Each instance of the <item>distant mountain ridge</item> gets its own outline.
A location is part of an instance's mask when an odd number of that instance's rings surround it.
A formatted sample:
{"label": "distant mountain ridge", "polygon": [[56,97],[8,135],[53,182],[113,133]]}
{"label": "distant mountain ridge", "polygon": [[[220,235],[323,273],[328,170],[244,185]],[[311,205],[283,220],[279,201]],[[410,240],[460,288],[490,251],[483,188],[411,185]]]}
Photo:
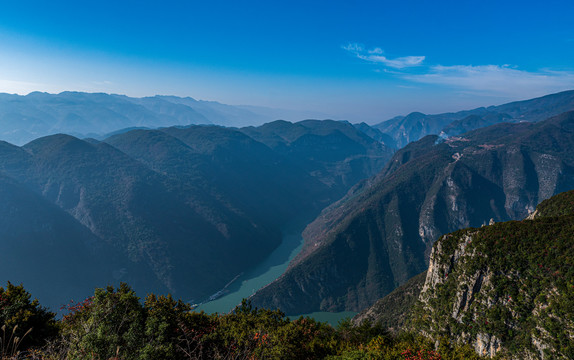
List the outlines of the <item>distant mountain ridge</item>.
{"label": "distant mountain ridge", "polygon": [[258,125],[278,119],[297,121],[322,115],[314,112],[300,112],[270,108],[226,105],[218,102],[196,100],[190,97],[161,96],[134,98],[123,95],[100,93],[66,92],[55,94],[34,92],[24,96],[9,94],[0,94],[0,139],[14,144],[21,145],[39,137],[60,133],[64,133],[81,137],[89,136],[100,138],[104,135],[126,128],[137,127],[146,127],[153,128],[199,124],[212,124],[235,127]]}
{"label": "distant mountain ridge", "polygon": [[315,120],[306,120],[295,123],[284,121],[276,121],[257,127],[246,127],[239,130],[268,146],[275,151],[297,162],[299,166],[313,172],[315,177],[331,187],[348,188],[358,182],[361,178],[348,175],[357,174],[376,173],[375,168],[382,169],[389,159],[392,149],[347,122],[328,120],[319,121]]}
{"label": "distant mountain ridge", "polygon": [[[228,105],[213,101],[196,100],[190,97],[159,95],[151,97],[136,98],[115,94],[72,92],[68,91],[57,94],[34,92],[24,96],[9,94],[0,94],[0,140],[20,145],[42,136],[64,133],[80,137],[92,137],[103,139],[108,134],[128,128],[154,128],[200,124],[212,124],[230,127],[256,126],[276,120],[300,121],[306,119],[328,119],[329,115],[317,112],[287,110],[245,105]],[[430,115],[414,112],[406,116],[399,116],[371,127],[364,123],[355,125],[363,132],[392,148],[398,149],[427,135],[444,133],[448,135],[457,135],[478,128],[502,122],[539,121],[566,111],[574,110],[574,91],[567,91],[534,99],[452,113]]]}
{"label": "distant mountain ridge", "polygon": [[406,116],[400,116],[372,126],[393,139],[397,148],[402,148],[410,142],[416,141],[427,135],[438,135],[442,133],[449,136],[458,135],[478,128],[492,125],[502,122],[537,122],[568,111],[574,110],[574,90],[570,90],[533,99],[513,102],[497,106],[482,107],[471,110],[467,110],[454,113],[448,113],[429,115],[418,112],[411,113]]}

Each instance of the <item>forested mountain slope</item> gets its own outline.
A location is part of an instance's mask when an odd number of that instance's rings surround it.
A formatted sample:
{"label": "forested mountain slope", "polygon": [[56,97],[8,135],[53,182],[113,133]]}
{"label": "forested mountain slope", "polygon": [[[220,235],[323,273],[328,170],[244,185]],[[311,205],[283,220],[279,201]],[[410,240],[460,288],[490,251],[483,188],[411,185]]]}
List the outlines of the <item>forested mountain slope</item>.
{"label": "forested mountain slope", "polygon": [[[348,188],[364,178],[366,174],[374,175],[389,161],[392,149],[364,133],[356,127],[346,122],[327,120],[306,120],[295,123],[283,121],[276,121],[257,127],[242,128],[241,131],[253,138],[265,144],[275,151],[294,161],[299,166],[330,187],[338,191]],[[345,194],[338,192],[339,197]]]}
{"label": "forested mountain slope", "polygon": [[54,308],[80,296],[90,293],[93,284],[103,285],[114,279],[113,269],[118,262],[111,248],[98,242],[98,238],[92,234],[90,230],[78,223],[72,216],[39,195],[4,175],[0,175],[0,197],[2,201],[0,208],[0,273],[4,279],[9,279],[15,284],[23,283],[28,284],[36,290],[36,295],[43,299],[52,300],[56,291],[61,302],[47,302]]}

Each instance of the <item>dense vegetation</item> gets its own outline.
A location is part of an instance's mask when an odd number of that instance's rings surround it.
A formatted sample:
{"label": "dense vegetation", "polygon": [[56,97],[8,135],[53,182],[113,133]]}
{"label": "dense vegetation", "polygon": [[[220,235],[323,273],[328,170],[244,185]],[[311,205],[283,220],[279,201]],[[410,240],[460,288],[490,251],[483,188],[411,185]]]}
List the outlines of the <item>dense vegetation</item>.
{"label": "dense vegetation", "polygon": [[533,218],[546,217],[553,217],[557,216],[570,215],[573,213],[574,205],[574,191],[568,191],[557,195],[540,203],[537,207]]}
{"label": "dense vegetation", "polygon": [[9,283],[6,289],[0,288],[0,323],[5,334],[0,340],[0,359],[240,359],[394,359],[407,360],[430,359],[457,359],[472,353],[466,348],[452,348],[444,341],[438,351],[434,351],[434,344],[412,334],[391,335],[382,327],[366,323],[360,326],[352,326],[349,320],[344,321],[336,328],[309,318],[290,320],[281,312],[254,308],[246,300],[231,313],[209,315],[192,311],[189,305],[170,296],[149,295],[142,301],[128,285],[122,284],[118,287],[96,288],[94,295],[79,303],[71,303],[66,307],[67,313],[61,320],[55,320],[55,314],[48,311],[35,300],[31,301],[30,296],[22,286],[15,286]]}

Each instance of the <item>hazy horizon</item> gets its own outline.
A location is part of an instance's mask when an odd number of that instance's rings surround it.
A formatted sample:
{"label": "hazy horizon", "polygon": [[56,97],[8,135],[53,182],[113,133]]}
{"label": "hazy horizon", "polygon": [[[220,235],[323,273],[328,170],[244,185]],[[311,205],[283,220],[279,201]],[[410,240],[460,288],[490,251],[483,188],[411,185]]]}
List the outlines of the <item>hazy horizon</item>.
{"label": "hazy horizon", "polygon": [[[122,94],[101,92],[96,92],[69,90],[65,90],[60,92],[32,91],[24,94],[14,93],[0,92],[0,94],[23,96],[27,96],[34,93],[42,93],[52,95],[59,95],[65,93],[69,93],[104,94],[118,96],[125,96],[137,99],[160,97],[169,97],[173,96],[181,98],[191,98],[196,101],[210,103],[216,103],[235,107],[248,110],[253,109],[269,110],[270,115],[274,112],[291,114],[288,116],[278,117],[274,120],[283,120],[291,122],[296,122],[306,120],[325,120],[348,121],[355,124],[364,122],[370,125],[375,125],[392,119],[399,116],[406,116],[414,112],[420,112],[429,115],[434,115],[442,113],[454,113],[460,111],[473,110],[477,108],[502,105],[509,102],[486,104],[479,105],[472,107],[465,107],[439,112],[425,112],[415,109],[405,113],[398,113],[392,116],[383,118],[379,120],[373,120],[369,121],[364,119],[356,121],[344,118],[338,118],[329,114],[307,109],[291,109],[272,107],[262,105],[244,104],[229,104],[216,100],[206,100],[189,96],[181,96],[170,94],[157,94],[145,96],[130,96],[126,94]],[[516,99],[515,101],[529,100],[532,98]],[[252,126],[258,126],[264,123],[253,123]],[[550,94],[542,94],[541,96],[552,95]],[[563,90],[565,91],[574,90],[574,89]],[[297,114],[304,114],[298,117]]]}
{"label": "hazy horizon", "polygon": [[235,105],[245,105],[323,113],[332,118],[372,124],[415,111],[426,113],[443,113],[527,99],[574,88],[574,30],[570,25],[570,14],[574,12],[574,4],[565,0],[533,6],[519,1],[470,3],[452,2],[430,3],[419,0],[402,3],[386,2],[349,4],[345,2],[305,2],[273,3],[253,1],[239,3],[227,1],[212,3],[168,1],[160,5],[127,1],[119,3],[108,1],[79,5],[71,1],[6,3],[0,16],[0,92],[24,94],[34,91],[57,93],[64,91],[100,92],[142,97],[165,94]]}

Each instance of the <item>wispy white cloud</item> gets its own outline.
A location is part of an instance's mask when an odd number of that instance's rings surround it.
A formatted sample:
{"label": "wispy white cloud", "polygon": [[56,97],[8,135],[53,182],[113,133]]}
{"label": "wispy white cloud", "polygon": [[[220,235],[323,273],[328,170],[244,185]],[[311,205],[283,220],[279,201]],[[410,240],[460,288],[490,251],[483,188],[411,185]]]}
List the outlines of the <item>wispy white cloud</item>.
{"label": "wispy white cloud", "polygon": [[472,93],[476,95],[483,95],[512,98],[533,96],[566,90],[574,89],[574,72],[568,71],[556,71],[548,69],[533,71],[522,70],[517,67],[509,65],[453,65],[449,66],[437,65],[424,65],[425,56],[410,56],[391,58],[385,56],[382,48],[376,47],[369,49],[358,43],[350,43],[341,47],[362,60],[381,65],[375,72],[389,74],[393,76],[413,83],[438,85],[452,88],[464,93]]}
{"label": "wispy white cloud", "polygon": [[345,50],[353,54],[358,58],[373,63],[378,63],[390,68],[400,69],[418,66],[422,64],[425,59],[425,56],[409,56],[393,58],[390,58],[383,55],[383,50],[378,47],[370,49],[365,49],[362,45],[355,43],[351,43],[341,47]]}
{"label": "wispy white cloud", "polygon": [[360,53],[365,51],[364,47],[361,45],[357,43],[349,43],[347,44],[342,46],[342,49],[354,53]]}
{"label": "wispy white cloud", "polygon": [[401,77],[407,80],[420,83],[444,85],[464,90],[500,96],[528,96],[565,90],[574,88],[574,73],[563,71],[554,71],[546,69],[537,71],[525,71],[506,65],[481,65],[477,66],[467,65],[457,65],[449,66],[435,65],[430,67],[426,73],[420,74],[402,74]]}
{"label": "wispy white cloud", "polygon": [[362,55],[356,55],[361,59],[368,61],[377,63],[381,63],[389,67],[399,69],[421,65],[425,58],[425,56],[412,56],[400,57],[392,59],[386,57],[382,55],[370,55],[366,56]]}

